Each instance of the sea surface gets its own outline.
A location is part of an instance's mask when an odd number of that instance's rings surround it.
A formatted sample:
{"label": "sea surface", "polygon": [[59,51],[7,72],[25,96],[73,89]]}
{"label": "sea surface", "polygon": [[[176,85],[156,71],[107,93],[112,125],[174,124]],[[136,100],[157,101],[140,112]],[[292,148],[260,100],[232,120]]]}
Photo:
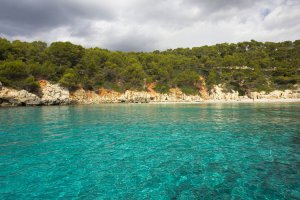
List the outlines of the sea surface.
{"label": "sea surface", "polygon": [[89,106],[24,107],[0,109],[0,199],[156,199],[300,199],[300,103],[277,103],[275,104],[120,104]]}

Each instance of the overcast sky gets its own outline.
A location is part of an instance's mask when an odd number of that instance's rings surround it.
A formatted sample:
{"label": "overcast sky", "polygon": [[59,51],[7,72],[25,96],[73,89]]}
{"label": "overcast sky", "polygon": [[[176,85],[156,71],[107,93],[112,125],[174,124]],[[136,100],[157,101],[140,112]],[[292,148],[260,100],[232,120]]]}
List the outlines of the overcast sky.
{"label": "overcast sky", "polygon": [[100,47],[112,50],[133,51],[142,51],[165,50],[170,48],[199,46],[227,42],[236,42],[254,39],[260,41],[280,41],[300,39],[300,0],[0,0],[0,36],[12,40],[17,39],[29,41],[40,40],[48,42],[59,41],[68,41],[88,47]]}

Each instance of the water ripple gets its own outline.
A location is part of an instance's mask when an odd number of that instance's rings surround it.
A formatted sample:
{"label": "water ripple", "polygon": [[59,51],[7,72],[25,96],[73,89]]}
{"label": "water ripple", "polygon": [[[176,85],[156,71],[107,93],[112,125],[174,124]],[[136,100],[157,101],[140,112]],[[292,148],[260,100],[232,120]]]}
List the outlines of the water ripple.
{"label": "water ripple", "polygon": [[109,105],[97,106],[68,106],[0,109],[0,199],[55,199],[60,198],[107,199],[300,199],[300,123],[300,104],[230,104],[212,105],[208,104],[198,105],[134,105],[130,104],[116,105]]}

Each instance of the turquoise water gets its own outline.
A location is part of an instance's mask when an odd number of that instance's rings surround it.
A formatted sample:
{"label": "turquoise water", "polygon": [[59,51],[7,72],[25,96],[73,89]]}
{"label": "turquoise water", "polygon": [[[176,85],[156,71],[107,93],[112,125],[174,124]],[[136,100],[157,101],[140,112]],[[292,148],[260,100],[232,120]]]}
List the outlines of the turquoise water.
{"label": "turquoise water", "polygon": [[90,106],[34,107],[6,108],[0,109],[0,199],[158,199],[300,199],[300,104],[260,104],[182,105],[114,104],[112,105]]}

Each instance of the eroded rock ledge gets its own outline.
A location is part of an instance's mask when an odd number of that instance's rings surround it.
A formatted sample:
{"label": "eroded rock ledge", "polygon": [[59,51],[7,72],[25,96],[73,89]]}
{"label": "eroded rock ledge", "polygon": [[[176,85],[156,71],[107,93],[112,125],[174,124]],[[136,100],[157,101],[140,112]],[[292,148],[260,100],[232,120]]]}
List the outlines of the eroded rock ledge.
{"label": "eroded rock ledge", "polygon": [[45,105],[67,105],[71,103],[70,94],[68,89],[62,87],[57,84],[50,84],[49,82],[45,81],[40,81],[41,91],[41,96],[38,96],[29,92],[25,90],[17,90],[10,88],[2,87],[0,90],[0,106],[24,106]]}
{"label": "eroded rock ledge", "polygon": [[3,86],[0,90],[0,105],[3,106],[17,106],[36,105],[41,105],[41,100],[37,95],[30,93],[25,90],[17,90],[4,87]]}
{"label": "eroded rock ledge", "polygon": [[44,80],[40,82],[41,90],[41,94],[40,96],[30,93],[25,90],[19,90],[3,87],[0,90],[0,106],[22,106],[45,105],[57,105],[80,104],[89,104],[112,103],[128,103],[173,102],[205,102],[242,101],[249,102],[253,101],[270,100],[291,99],[300,100],[300,88],[293,90],[286,90],[282,91],[276,90],[270,93],[262,92],[252,92],[241,97],[238,92],[233,90],[229,92],[224,92],[222,85],[216,85],[209,93],[206,88],[199,88],[199,95],[186,95],[178,88],[174,88],[170,89],[169,93],[165,94],[158,93],[153,90],[153,88],[148,88],[148,91],[134,91],[128,90],[124,93],[120,93],[112,90],[101,88],[96,92],[92,91],[88,91],[81,89],[71,92],[67,89],[56,84],[52,84]]}

